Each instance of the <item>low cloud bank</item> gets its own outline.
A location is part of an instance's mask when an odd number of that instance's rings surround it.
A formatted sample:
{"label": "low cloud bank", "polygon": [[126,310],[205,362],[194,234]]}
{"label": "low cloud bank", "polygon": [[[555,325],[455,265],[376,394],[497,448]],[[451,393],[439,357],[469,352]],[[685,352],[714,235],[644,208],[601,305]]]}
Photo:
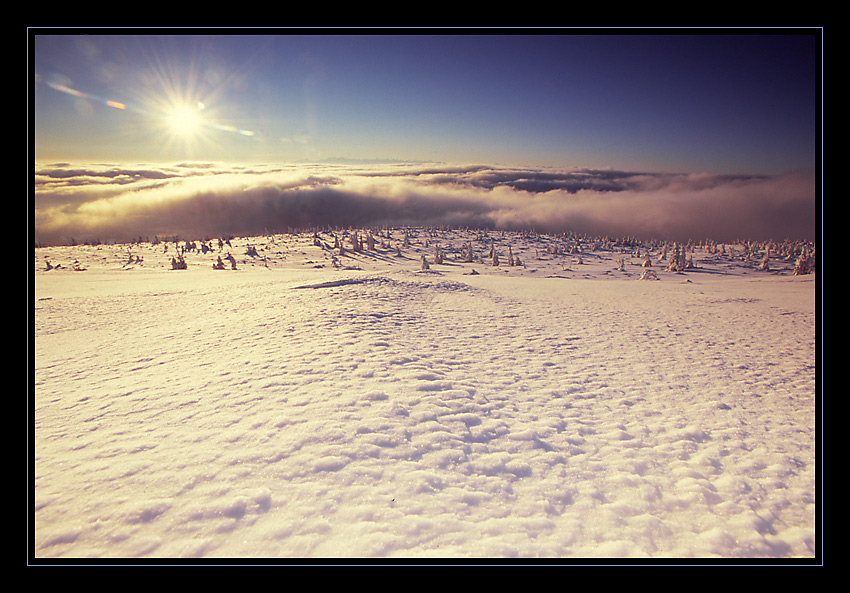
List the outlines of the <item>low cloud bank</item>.
{"label": "low cloud bank", "polygon": [[223,167],[207,163],[184,163],[166,166],[86,167],[58,164],[38,167],[35,177],[34,240],[41,245],[88,241],[119,242],[175,236],[190,239],[228,235],[242,236],[323,228],[406,226],[452,226],[559,233],[572,232],[595,236],[653,238],[679,240],[710,238],[725,242],[741,239],[814,239],[816,227],[815,186],[812,174],[791,174],[779,177],[675,175],[606,170],[545,170],[486,167],[397,166],[369,167],[318,165],[254,168]]}

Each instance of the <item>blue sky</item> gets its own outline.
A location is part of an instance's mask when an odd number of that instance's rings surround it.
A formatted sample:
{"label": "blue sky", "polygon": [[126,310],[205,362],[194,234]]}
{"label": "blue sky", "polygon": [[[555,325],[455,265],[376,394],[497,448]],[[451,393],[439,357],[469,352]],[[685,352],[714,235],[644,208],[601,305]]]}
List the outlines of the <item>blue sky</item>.
{"label": "blue sky", "polygon": [[[580,167],[687,173],[776,174],[815,167],[821,40],[812,30],[777,36],[769,29],[746,35],[733,31],[698,30],[692,35],[651,35],[640,29],[622,31],[628,35],[595,34],[595,30],[565,30],[555,35],[490,34],[448,35],[452,30],[425,30],[423,35],[358,34],[358,30],[343,30],[337,35],[244,34],[186,35],[84,35],[62,29],[37,31],[32,59],[36,81],[33,105],[37,161],[150,162],[192,160],[255,163],[294,162],[335,158],[494,164],[535,167]],[[197,123],[179,127],[165,117],[176,103],[197,110]]]}

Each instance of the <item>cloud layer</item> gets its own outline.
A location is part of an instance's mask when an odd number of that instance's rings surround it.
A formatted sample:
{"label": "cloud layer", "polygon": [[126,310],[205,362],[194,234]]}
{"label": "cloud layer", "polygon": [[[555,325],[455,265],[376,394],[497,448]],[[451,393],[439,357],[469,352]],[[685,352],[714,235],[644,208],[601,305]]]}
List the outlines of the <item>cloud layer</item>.
{"label": "cloud layer", "polygon": [[797,173],[779,177],[737,177],[701,174],[673,175],[606,170],[551,170],[502,168],[483,166],[394,165],[371,166],[297,165],[274,168],[237,168],[204,163],[185,163],[166,166],[77,166],[57,164],[38,167],[35,177],[35,240],[42,245],[94,240],[124,242],[132,239],[175,236],[188,239],[228,235],[243,236],[331,227],[436,226],[470,227],[555,233],[572,232],[594,236],[655,238],[667,240],[712,239],[726,242],[742,239],[814,239],[816,227],[814,176]]}

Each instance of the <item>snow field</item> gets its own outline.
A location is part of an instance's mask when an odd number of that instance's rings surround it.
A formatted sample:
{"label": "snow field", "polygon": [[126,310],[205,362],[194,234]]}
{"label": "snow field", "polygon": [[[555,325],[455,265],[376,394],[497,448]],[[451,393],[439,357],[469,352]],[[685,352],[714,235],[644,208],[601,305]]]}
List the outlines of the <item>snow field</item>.
{"label": "snow field", "polygon": [[[339,256],[300,235],[238,240],[238,246],[261,243],[264,260],[239,255],[238,270],[212,270],[209,259],[191,256],[188,270],[170,270],[162,245],[133,245],[145,261],[123,270],[127,246],[38,248],[35,267],[34,420],[35,557],[44,558],[546,558],[807,558],[815,553],[815,350],[813,277],[754,272],[742,264],[706,258],[694,273],[658,273],[660,282],[640,281],[637,265],[616,272],[614,252],[584,253],[582,265],[544,253],[530,240],[511,239],[526,267],[512,268],[452,260],[420,270],[424,246]],[[87,271],[44,270],[44,259],[70,261],[73,256]]]}

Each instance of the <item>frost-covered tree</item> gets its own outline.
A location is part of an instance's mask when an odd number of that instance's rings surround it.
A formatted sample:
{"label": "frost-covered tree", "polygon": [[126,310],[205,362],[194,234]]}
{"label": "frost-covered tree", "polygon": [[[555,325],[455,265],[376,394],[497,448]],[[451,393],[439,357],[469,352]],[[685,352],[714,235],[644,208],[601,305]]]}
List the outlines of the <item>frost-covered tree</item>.
{"label": "frost-covered tree", "polygon": [[810,255],[805,251],[798,256],[795,266],[794,275],[805,275],[814,273],[815,269],[815,261],[814,256]]}
{"label": "frost-covered tree", "polygon": [[444,261],[444,254],[440,249],[439,245],[435,245],[435,249],[434,258],[435,264],[442,264]]}
{"label": "frost-covered tree", "polygon": [[474,256],[473,251],[472,242],[468,242],[463,251],[462,254],[465,263],[469,263],[473,262]]}
{"label": "frost-covered tree", "polygon": [[668,264],[666,268],[667,271],[676,272],[681,272],[685,270],[686,266],[686,254],[684,246],[680,246],[678,243],[674,243],[673,247],[669,254],[668,260]]}
{"label": "frost-covered tree", "polygon": [[770,246],[768,246],[758,268],[761,271],[769,271],[769,266]]}

